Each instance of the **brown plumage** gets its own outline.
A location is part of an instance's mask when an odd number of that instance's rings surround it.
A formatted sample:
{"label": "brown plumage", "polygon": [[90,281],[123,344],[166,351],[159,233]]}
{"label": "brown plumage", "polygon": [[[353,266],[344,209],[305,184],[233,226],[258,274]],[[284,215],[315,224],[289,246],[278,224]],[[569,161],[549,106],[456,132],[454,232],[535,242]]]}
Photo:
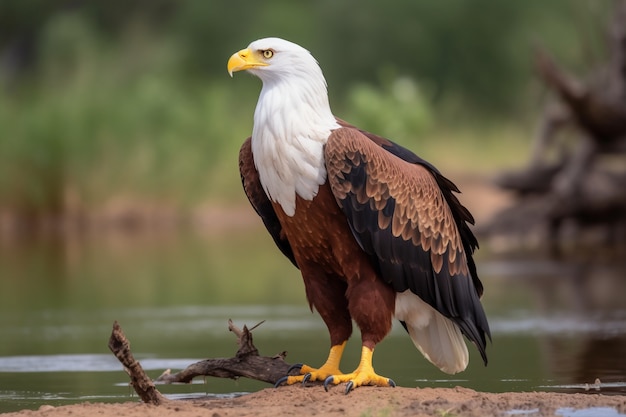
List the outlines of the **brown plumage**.
{"label": "brown plumage", "polygon": [[[386,139],[358,129],[334,117],[312,126],[330,126],[319,140],[308,142],[296,133],[290,136],[274,126],[291,126],[300,116],[280,118],[281,112],[290,113],[282,107],[266,113],[263,105],[276,105],[276,99],[264,101],[266,85],[277,82],[261,74],[265,85],[255,115],[255,131],[241,147],[239,163],[245,193],[279,248],[301,272],[310,304],[321,316],[329,329],[331,348],[327,362],[317,369],[303,365],[299,377],[287,377],[280,381],[290,383],[312,380],[325,380],[325,384],[347,382],[346,392],[359,385],[394,385],[393,381],[376,374],[370,364],[374,348],[390,331],[394,317],[400,320],[419,350],[432,362],[446,372],[455,373],[465,369],[469,357],[461,333],[475,343],[486,364],[485,348],[489,327],[479,299],[483,291],[472,257],[477,242],[468,226],[474,219],[453,194],[459,190],[432,166],[409,151]],[[231,58],[228,70],[253,69],[259,72],[269,65],[280,65],[282,61],[268,61],[281,54],[290,59],[289,65],[294,66],[294,59],[303,57],[301,48],[274,38],[255,42]],[[346,341],[351,336],[353,320],[360,327],[363,347],[361,364],[352,374],[342,374],[338,367]],[[307,170],[307,162],[315,160],[317,142],[321,142],[321,165]],[[255,61],[254,54],[257,49],[267,60]],[[308,78],[298,75],[295,81],[306,82]],[[296,195],[284,191],[293,185]],[[263,146],[270,146],[271,152],[267,154]],[[304,64],[298,70],[308,69]]]}

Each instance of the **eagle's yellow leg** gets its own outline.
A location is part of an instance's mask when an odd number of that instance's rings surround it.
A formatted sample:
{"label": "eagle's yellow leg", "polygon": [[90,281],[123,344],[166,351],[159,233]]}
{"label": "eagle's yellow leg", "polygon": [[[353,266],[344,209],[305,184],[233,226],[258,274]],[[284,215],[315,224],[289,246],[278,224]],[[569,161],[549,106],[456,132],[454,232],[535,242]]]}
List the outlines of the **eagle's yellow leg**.
{"label": "eagle's yellow leg", "polygon": [[359,365],[355,371],[349,374],[338,374],[329,376],[323,385],[327,389],[328,385],[332,383],[335,385],[345,382],[347,383],[346,390],[346,394],[348,393],[354,388],[365,385],[371,385],[389,387],[387,386],[395,387],[395,382],[389,378],[383,377],[375,373],[372,363],[373,349],[363,345],[362,350],[361,359]]}
{"label": "eagle's yellow leg", "polygon": [[293,376],[288,376],[285,382],[288,384],[293,384],[298,382],[315,381],[322,381],[335,374],[341,374],[339,366],[346,343],[345,341],[341,344],[332,346],[330,350],[329,355],[325,363],[321,367],[316,369],[306,365],[302,365],[300,372],[301,375]]}

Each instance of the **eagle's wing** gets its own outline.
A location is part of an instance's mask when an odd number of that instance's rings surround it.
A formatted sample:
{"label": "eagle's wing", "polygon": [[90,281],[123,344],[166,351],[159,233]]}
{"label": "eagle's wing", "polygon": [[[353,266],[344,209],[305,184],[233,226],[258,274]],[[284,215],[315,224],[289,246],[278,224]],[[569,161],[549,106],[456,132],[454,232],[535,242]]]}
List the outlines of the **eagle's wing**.
{"label": "eagle's wing", "polygon": [[385,139],[372,135],[366,135],[354,127],[343,127],[333,131],[325,147],[325,156],[329,182],[336,199],[346,216],[354,237],[369,255],[383,278],[398,292],[409,290],[457,325],[466,336],[476,344],[485,362],[486,334],[490,336],[487,320],[479,299],[482,289],[471,255],[477,244],[465,221],[472,221],[469,213],[452,194],[457,188],[429,165],[409,151]]}
{"label": "eagle's wing", "polygon": [[421,165],[427,168],[434,177],[445,199],[449,206],[461,237],[472,279],[480,298],[483,293],[483,285],[478,277],[475,264],[472,255],[478,247],[478,241],[469,227],[468,223],[473,225],[475,222],[471,213],[459,201],[455,194],[460,192],[454,183],[442,175],[437,168],[425,160],[416,155],[411,151],[385,138],[357,128],[342,119],[337,118],[337,122],[343,127],[356,129],[379,146],[407,162]]}
{"label": "eagle's wing", "polygon": [[282,232],[282,228],[277,217],[272,205],[263,188],[260,181],[259,174],[254,164],[253,156],[251,148],[251,138],[248,138],[241,147],[239,155],[239,166],[242,183],[245,192],[253,208],[261,218],[265,226],[276,244],[283,254],[298,268],[293,251],[288,241]]}

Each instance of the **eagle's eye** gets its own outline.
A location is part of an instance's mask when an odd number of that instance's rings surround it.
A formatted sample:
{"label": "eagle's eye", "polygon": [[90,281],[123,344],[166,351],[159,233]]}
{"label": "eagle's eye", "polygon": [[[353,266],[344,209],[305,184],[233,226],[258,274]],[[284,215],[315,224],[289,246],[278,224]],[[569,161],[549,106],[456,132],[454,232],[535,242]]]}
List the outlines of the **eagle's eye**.
{"label": "eagle's eye", "polygon": [[274,53],[274,51],[270,49],[266,49],[268,50],[263,50],[262,53],[264,58],[269,59],[273,57]]}

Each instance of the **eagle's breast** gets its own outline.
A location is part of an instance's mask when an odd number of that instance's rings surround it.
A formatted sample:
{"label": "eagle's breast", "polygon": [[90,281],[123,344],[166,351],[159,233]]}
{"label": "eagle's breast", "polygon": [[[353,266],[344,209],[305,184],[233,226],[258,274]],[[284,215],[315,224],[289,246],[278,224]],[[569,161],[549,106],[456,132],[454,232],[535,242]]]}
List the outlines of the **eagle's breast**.
{"label": "eagle's breast", "polygon": [[255,164],[259,174],[261,183],[270,200],[279,204],[287,215],[292,217],[295,212],[296,195],[307,201],[312,200],[317,194],[320,185],[326,181],[326,170],[324,160],[324,146],[332,130],[339,127],[330,110],[320,111],[305,98],[292,93],[297,90],[286,85],[272,85],[270,89],[264,84],[255,112],[251,146]]}

